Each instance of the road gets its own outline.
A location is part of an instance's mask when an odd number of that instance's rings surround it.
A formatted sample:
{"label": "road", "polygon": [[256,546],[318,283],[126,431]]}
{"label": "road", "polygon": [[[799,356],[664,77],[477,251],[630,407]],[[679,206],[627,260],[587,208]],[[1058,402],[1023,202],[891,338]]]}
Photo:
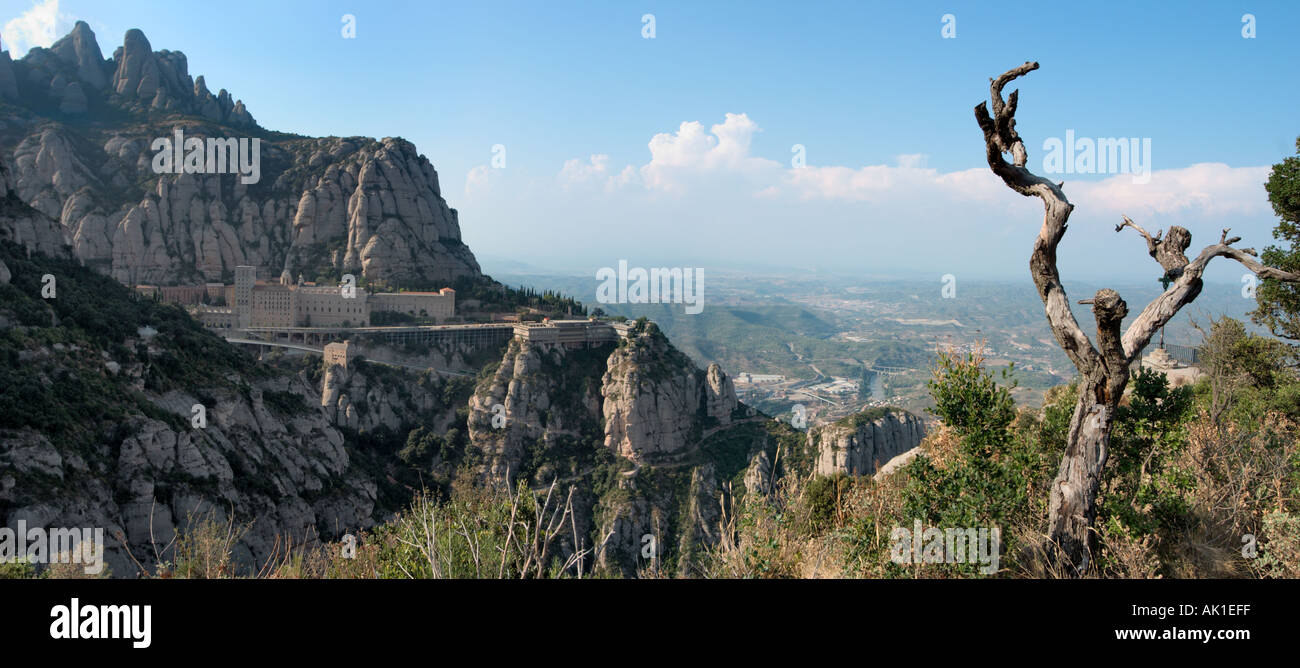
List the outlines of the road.
{"label": "road", "polygon": [[[323,348],[316,347],[293,343],[274,342],[234,337],[226,337],[226,341],[231,343],[291,349],[323,355]],[[424,365],[415,365],[370,358],[366,357],[366,361],[388,366],[410,369],[420,371],[432,371],[439,374],[467,377],[475,375],[470,373],[452,371]]]}

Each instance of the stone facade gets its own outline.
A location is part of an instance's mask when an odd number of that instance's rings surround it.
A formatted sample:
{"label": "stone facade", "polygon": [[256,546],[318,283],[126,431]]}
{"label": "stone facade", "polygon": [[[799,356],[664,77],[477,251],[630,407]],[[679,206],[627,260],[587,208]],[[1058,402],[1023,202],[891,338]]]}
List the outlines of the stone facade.
{"label": "stone facade", "polygon": [[[234,284],[227,286],[217,283],[192,286],[166,286],[136,285],[137,292],[167,301],[190,305],[192,314],[207,326],[221,329],[275,327],[349,327],[369,326],[372,312],[398,312],[442,322],[455,318],[455,290],[447,288],[434,292],[371,293],[361,287],[337,285],[325,286],[304,282],[300,276],[295,283],[285,271],[278,281],[256,280],[256,267],[241,265],[236,268]],[[210,304],[219,300],[225,302],[226,308]]]}
{"label": "stone facade", "polygon": [[548,320],[540,322],[515,324],[514,329],[515,337],[533,344],[544,345],[558,345],[570,348],[579,348],[613,341],[627,336],[627,328],[616,329],[608,323],[595,320]]}
{"label": "stone facade", "polygon": [[330,343],[325,346],[323,352],[323,357],[326,368],[336,365],[341,367],[347,369],[350,361],[356,356],[356,348],[350,345],[350,341]]}
{"label": "stone facade", "polygon": [[226,330],[235,329],[238,324],[238,318],[233,308],[227,307],[217,307],[201,305],[191,310],[191,315],[200,321],[202,325],[208,328]]}
{"label": "stone facade", "polygon": [[291,326],[318,327],[341,326],[366,326],[370,319],[370,296],[364,288],[356,287],[346,294],[341,286],[320,286],[301,283],[289,287],[291,299],[286,311],[293,319]]}
{"label": "stone facade", "polygon": [[418,292],[378,293],[371,295],[369,300],[371,312],[398,312],[413,316],[433,318],[438,321],[445,321],[454,317],[455,305],[455,291],[449,287],[436,292]]}

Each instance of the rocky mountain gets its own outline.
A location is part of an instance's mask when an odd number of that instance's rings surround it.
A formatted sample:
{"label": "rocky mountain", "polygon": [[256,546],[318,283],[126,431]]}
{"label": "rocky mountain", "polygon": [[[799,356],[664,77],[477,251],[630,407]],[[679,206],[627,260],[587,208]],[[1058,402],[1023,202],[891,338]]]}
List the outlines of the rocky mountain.
{"label": "rocky mountain", "polygon": [[[68,258],[52,258],[9,241],[0,242],[0,524],[38,526],[97,526],[106,528],[110,569],[122,577],[171,557],[166,547],[177,532],[206,514],[251,525],[236,551],[239,569],[255,569],[275,554],[277,541],[332,538],[386,521],[424,487],[445,495],[453,485],[559,487],[574,500],[573,532],[557,543],[557,558],[582,549],[604,573],[694,575],[702,553],[720,540],[727,511],[742,494],[768,494],[781,476],[805,477],[813,470],[815,440],[739,404],[728,376],[718,367],[699,369],[649,322],[638,323],[624,341],[577,349],[512,340],[478,376],[445,378],[357,359],[344,366],[325,366],[317,356],[257,359],[204,330],[177,307],[153,302]],[[46,275],[53,276],[57,294],[43,294]]]}
{"label": "rocky mountain", "polygon": [[12,172],[0,159],[0,240],[9,241],[34,251],[54,257],[71,257],[71,251],[64,230],[55,220],[26,204],[15,192]]}
{"label": "rocky mountain", "polygon": [[481,382],[470,399],[468,424],[470,440],[483,455],[480,474],[485,481],[505,484],[520,478],[541,484],[558,472],[567,476],[575,476],[595,465],[594,461],[576,461],[582,458],[574,455],[561,465],[559,454],[586,450],[595,455],[595,439],[602,423],[599,377],[612,345],[590,349],[576,349],[539,345],[516,339],[509,343],[502,359],[490,377]]}
{"label": "rocky mountain", "polygon": [[[629,576],[653,565],[684,575],[692,573],[693,556],[717,542],[721,515],[734,493],[743,493],[754,461],[770,462],[782,437],[789,452],[800,441],[788,427],[752,412],[737,401],[731,381],[716,364],[703,371],[670,344],[653,323],[641,323],[621,342],[581,350],[517,340],[510,343],[500,364],[478,384],[469,402],[468,429],[478,477],[490,484],[507,485],[521,482],[540,488],[555,480],[579,488],[576,514],[600,567]],[[771,463],[765,469],[770,484]]]}
{"label": "rocky mountain", "polygon": [[[410,143],[399,138],[330,137],[310,138],[261,129],[243,103],[222,89],[213,95],[202,76],[192,78],[183,52],[154,49],[140,30],[130,30],[111,58],[104,59],[93,31],[82,21],[72,31],[48,49],[35,48],[17,62],[0,53],[0,157],[13,163],[12,185],[20,200],[59,222],[79,259],[126,284],[177,284],[229,280],[235,265],[254,264],[267,276],[306,274],[307,278],[336,277],[346,272],[396,285],[444,285],[460,277],[479,277],[478,261],[461,241],[457,212],[443,200],[436,170]],[[164,164],[163,153],[183,156],[172,165]]]}
{"label": "rocky mountain", "polygon": [[369,526],[386,516],[380,500],[384,479],[365,467],[372,455],[354,450],[320,407],[321,397],[306,375],[267,368],[203,329],[177,307],[158,304],[69,259],[52,258],[9,241],[0,242],[0,372],[0,523],[13,527],[20,519],[32,526],[104,528],[107,562],[116,576],[134,576],[137,561],[147,566],[166,556],[176,528],[204,516],[252,523],[236,554],[242,564],[260,564],[272,554],[278,540],[337,536],[339,532]]}
{"label": "rocky mountain", "polygon": [[701,374],[684,354],[674,349],[664,336],[643,335],[629,340],[629,345],[621,347],[609,358],[602,386],[604,400],[605,446],[636,463],[670,461],[701,436],[695,430],[708,426],[728,426],[738,405],[732,383],[715,363]]}
{"label": "rocky mountain", "polygon": [[441,434],[454,426],[457,406],[448,406],[442,394],[443,384],[434,371],[402,372],[377,364],[358,363],[347,368],[332,364],[325,369],[318,388],[319,402],[331,424],[357,432],[373,433],[379,429],[401,434],[415,426],[417,415],[428,418],[430,428]]}
{"label": "rocky mountain", "polygon": [[[166,545],[201,515],[251,523],[234,556],[245,571],[264,565],[287,540],[330,539],[389,520],[423,489],[442,499],[465,487],[563,489],[574,514],[553,558],[589,551],[600,572],[618,575],[698,574],[701,553],[719,543],[739,498],[770,494],[782,478],[802,480],[815,472],[869,473],[886,459],[917,444],[925,431],[914,416],[885,411],[801,433],[742,404],[722,367],[699,368],[651,322],[640,320],[618,341],[578,348],[515,339],[478,348],[387,344],[362,336],[355,344],[389,364],[354,358],[344,366],[326,366],[318,356],[246,351],[203,329],[181,309],[142,297],[124,284],[228,281],[235,265],[259,265],[264,275],[301,274],[314,278],[354,271],[373,281],[412,285],[474,279],[458,296],[488,312],[526,305],[571,311],[575,304],[510,290],[482,277],[428,161],[403,139],[309,138],[266,131],[224,90],[212,95],[202,77],[191,79],[183,53],[154,50],[140,31],[130,31],[111,59],[105,59],[90,28],[80,22],[68,36],[15,62],[0,53],[0,431],[0,525],[105,527],[109,566],[125,577],[172,558]],[[190,140],[197,149],[254,150],[255,165],[236,161],[242,172],[210,173],[207,156],[187,157]],[[445,376],[417,370],[423,363],[458,370]],[[175,139],[181,159],[174,154],[154,146]]]}
{"label": "rocky mountain", "polygon": [[922,419],[901,409],[881,408],[858,413],[829,424],[816,426],[809,430],[807,440],[809,449],[816,454],[816,472],[821,475],[840,473],[851,475],[871,475],[894,458],[920,445],[925,436],[925,428]]}

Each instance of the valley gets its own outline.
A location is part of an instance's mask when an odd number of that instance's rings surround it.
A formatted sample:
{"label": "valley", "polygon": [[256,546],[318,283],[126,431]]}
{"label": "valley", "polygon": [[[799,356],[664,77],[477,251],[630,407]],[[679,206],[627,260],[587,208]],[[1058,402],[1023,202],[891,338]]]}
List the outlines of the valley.
{"label": "valley", "polygon": [[[935,357],[940,351],[980,352],[990,369],[1009,371],[1017,402],[1038,405],[1049,388],[1071,382],[1076,372],[1052,337],[1032,284],[966,280],[954,298],[944,298],[942,281],[888,280],[868,277],[762,274],[734,271],[710,271],[707,284],[709,297],[701,314],[685,314],[678,305],[600,304],[594,300],[598,280],[560,273],[494,273],[504,284],[554,288],[610,315],[631,318],[646,317],[657,323],[697,364],[717,363],[736,379],[738,396],[759,410],[787,421],[795,416],[797,405],[811,424],[837,419],[869,407],[893,405],[927,417],[933,402],[927,390]],[[1196,347],[1210,318],[1224,315],[1245,320],[1255,301],[1242,298],[1240,286],[1208,283],[1194,308],[1184,312],[1165,328],[1170,350]],[[1160,290],[1153,285],[1112,285],[1136,302],[1153,298]],[[1100,286],[1075,283],[1067,286],[1072,294],[1089,294]],[[1092,320],[1085,306],[1075,306],[1080,323]]]}

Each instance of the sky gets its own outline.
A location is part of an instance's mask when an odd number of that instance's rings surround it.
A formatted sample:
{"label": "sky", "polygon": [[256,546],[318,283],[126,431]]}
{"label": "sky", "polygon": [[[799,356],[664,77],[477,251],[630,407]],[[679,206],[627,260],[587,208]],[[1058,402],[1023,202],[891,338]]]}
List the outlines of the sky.
{"label": "sky", "polygon": [[[1010,191],[990,174],[972,108],[988,96],[988,79],[1029,59],[1042,66],[1022,80],[1018,124],[1034,171],[1062,181],[1076,208],[1059,257],[1065,279],[1153,280],[1160,272],[1133,231],[1116,234],[1113,227],[1127,214],[1151,231],[1181,224],[1193,233],[1193,252],[1230,226],[1246,246],[1265,247],[1275,221],[1263,188],[1270,166],[1295,152],[1300,90],[1295,84],[1300,2],[943,2],[358,2],[189,2],[0,0],[0,39],[15,59],[34,45],[48,45],[82,19],[92,27],[107,58],[130,28],[141,28],[155,49],[181,50],[212,90],[227,88],[265,128],[311,135],[401,136],[411,140],[438,170],[444,197],[459,211],[463,237],[488,269],[516,262],[547,270],[585,273],[626,260],[630,265],[837,273],[888,278],[954,277],[1028,279],[1027,260],[1041,221],[1041,204]],[[1109,138],[1136,139],[1135,161],[1094,173],[1059,173],[1068,160],[1044,163],[1055,145]],[[1206,279],[1238,283],[1242,268],[1218,259]]]}

